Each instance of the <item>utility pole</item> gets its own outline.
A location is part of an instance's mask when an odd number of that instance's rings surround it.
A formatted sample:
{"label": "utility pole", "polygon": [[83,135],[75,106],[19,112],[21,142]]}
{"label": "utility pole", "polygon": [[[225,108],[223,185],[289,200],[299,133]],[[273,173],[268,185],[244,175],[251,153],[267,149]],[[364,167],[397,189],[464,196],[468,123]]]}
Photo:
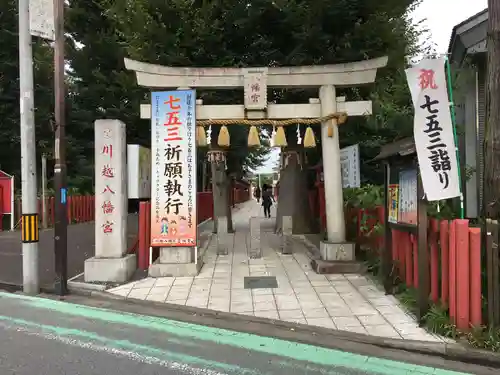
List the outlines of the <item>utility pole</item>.
{"label": "utility pole", "polygon": [[67,294],[67,228],[68,224],[66,204],[67,200],[66,154],[65,150],[66,146],[65,127],[65,81],[64,72],[65,68],[64,57],[64,0],[54,0],[55,43],[54,46],[54,71],[55,75],[54,79],[55,91],[55,159],[54,174],[55,196],[55,212],[54,235],[55,266],[56,276],[55,285],[56,293],[62,296]]}
{"label": "utility pole", "polygon": [[47,157],[45,153],[42,154],[41,165],[41,176],[42,184],[41,188],[42,194],[41,192],[42,206],[42,226],[45,230],[48,226],[48,217],[46,197],[47,181]]}
{"label": "utility pole", "polygon": [[20,86],[20,120],[21,154],[22,212],[22,245],[23,267],[23,289],[26,294],[39,294],[38,258],[38,242],[39,238],[38,227],[39,222],[37,200],[36,146],[34,116],[34,86],[31,36],[30,31],[29,0],[19,0],[19,64]]}
{"label": "utility pole", "polygon": [[484,152],[485,156],[484,177],[484,208],[486,216],[493,219],[499,219],[500,207],[500,60],[500,0],[488,0],[488,13],[487,54],[487,120],[486,122]]}

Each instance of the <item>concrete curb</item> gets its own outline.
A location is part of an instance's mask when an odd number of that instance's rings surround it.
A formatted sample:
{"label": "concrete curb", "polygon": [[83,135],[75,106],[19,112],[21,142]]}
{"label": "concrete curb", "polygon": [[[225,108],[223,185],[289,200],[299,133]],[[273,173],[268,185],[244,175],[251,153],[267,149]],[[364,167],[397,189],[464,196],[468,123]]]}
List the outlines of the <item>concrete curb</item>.
{"label": "concrete curb", "polygon": [[[404,351],[478,365],[500,368],[500,353],[492,352],[470,348],[456,343],[418,341],[386,338],[344,331],[293,323],[270,319],[223,312],[200,308],[139,300],[129,299],[106,292],[82,290],[74,290],[76,300],[72,300],[72,296],[67,297],[67,302],[79,303],[96,307],[106,308],[126,312],[165,318],[196,324],[201,324],[209,326],[292,341],[339,350],[359,352],[359,345],[366,347],[377,347],[386,351]],[[80,301],[78,296],[92,297],[86,301]]]}
{"label": "concrete curb", "polygon": [[106,285],[95,284],[91,283],[84,282],[72,281],[83,275],[83,273],[81,273],[69,279],[67,283],[69,291],[78,290],[82,290],[82,289],[86,290],[95,291],[103,291],[107,289]]}

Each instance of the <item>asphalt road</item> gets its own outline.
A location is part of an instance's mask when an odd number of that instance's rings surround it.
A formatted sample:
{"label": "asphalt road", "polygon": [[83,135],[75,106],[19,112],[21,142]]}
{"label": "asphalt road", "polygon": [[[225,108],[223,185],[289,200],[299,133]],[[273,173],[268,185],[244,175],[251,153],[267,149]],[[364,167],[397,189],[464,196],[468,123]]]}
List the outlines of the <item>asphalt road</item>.
{"label": "asphalt road", "polygon": [[[87,258],[94,256],[95,252],[95,232],[94,221],[89,223],[75,224],[68,226],[68,277],[73,277],[83,272],[84,262]],[[15,285],[22,285],[23,281],[22,272],[22,253],[21,234],[19,230],[12,232],[0,232],[0,283]],[[54,231],[50,229],[40,231],[39,252],[39,272],[41,285],[50,287],[55,278],[54,245]],[[134,241],[138,231],[138,219],[137,215],[131,214],[128,221],[128,241],[130,246]]]}
{"label": "asphalt road", "polygon": [[283,340],[160,318],[80,305],[48,299],[31,297],[0,292],[0,375],[56,375],[60,374],[97,375],[140,375],[158,374],[211,375],[358,375],[369,374],[406,375],[421,374],[447,375],[470,374],[495,374],[498,370],[479,371],[477,366],[459,366],[460,372],[407,363],[403,354],[401,362],[329,349]]}

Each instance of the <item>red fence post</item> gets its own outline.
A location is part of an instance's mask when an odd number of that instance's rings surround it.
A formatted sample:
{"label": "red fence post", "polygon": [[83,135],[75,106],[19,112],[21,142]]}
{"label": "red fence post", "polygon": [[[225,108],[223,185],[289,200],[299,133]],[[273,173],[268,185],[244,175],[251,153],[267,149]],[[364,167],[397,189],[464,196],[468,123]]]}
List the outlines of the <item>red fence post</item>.
{"label": "red fence post", "polygon": [[456,274],[460,276],[457,279],[457,327],[462,330],[466,330],[469,328],[470,318],[470,272],[469,263],[470,259],[469,250],[469,233],[468,220],[460,219],[456,220]]}
{"label": "red fence post", "polygon": [[73,215],[72,213],[73,207],[72,209],[73,203],[73,197],[68,197],[67,200],[67,208],[68,224],[72,224]]}
{"label": "red fence post", "polygon": [[442,303],[447,304],[449,297],[449,242],[448,221],[443,219],[440,223],[440,238],[441,260],[441,299]]}
{"label": "red fence post", "polygon": [[431,300],[435,303],[437,303],[439,299],[439,264],[438,245],[437,241],[439,228],[438,225],[438,221],[435,219],[430,219],[429,231],[430,255],[430,268]]}
{"label": "red fence post", "polygon": [[413,282],[414,274],[413,276],[412,247],[412,240],[411,242],[412,235],[403,232],[405,236],[401,236],[404,238],[404,247],[405,251],[404,255],[405,267],[405,278],[407,287],[409,287],[413,286]]}
{"label": "red fence post", "polygon": [[482,308],[481,303],[482,299],[481,288],[481,232],[480,228],[469,228],[470,252],[470,326],[477,327],[481,326],[482,320]]}
{"label": "red fence post", "polygon": [[456,224],[455,220],[450,221],[449,234],[449,314],[452,322],[456,324],[457,310],[457,293],[456,276],[457,272],[456,263],[457,252],[456,245]]}
{"label": "red fence post", "polygon": [[411,251],[413,258],[413,286],[416,288],[420,287],[419,286],[419,277],[418,256],[418,242],[416,236],[412,235],[410,235],[411,241],[411,245],[412,251]]}
{"label": "red fence post", "polygon": [[77,215],[76,215],[78,219],[77,219],[79,223],[83,221],[83,196],[78,196],[77,201],[78,202],[77,207]]}

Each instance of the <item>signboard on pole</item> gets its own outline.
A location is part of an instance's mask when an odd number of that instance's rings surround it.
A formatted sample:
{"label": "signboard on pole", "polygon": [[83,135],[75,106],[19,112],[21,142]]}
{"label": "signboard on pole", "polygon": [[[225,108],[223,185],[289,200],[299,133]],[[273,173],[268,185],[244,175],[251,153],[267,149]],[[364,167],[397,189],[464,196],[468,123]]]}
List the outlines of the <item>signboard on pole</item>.
{"label": "signboard on pole", "polygon": [[417,205],[418,201],[417,192],[417,169],[407,169],[399,172],[399,184],[398,188],[399,198],[399,203],[398,222],[401,223],[416,225],[417,223]]}
{"label": "signboard on pole", "polygon": [[450,105],[448,97],[444,58],[438,59],[424,59],[418,65],[406,70],[407,78],[415,109],[414,126],[414,137],[423,187],[428,201],[442,200],[461,196],[459,174],[454,135],[450,111]]}
{"label": "signboard on pole", "polygon": [[179,91],[152,92],[151,108],[152,132],[152,183],[151,246],[156,247],[183,246],[196,246],[197,242],[196,172],[196,115],[195,111],[196,95],[195,90],[177,90]]}
{"label": "signboard on pole", "polygon": [[29,0],[30,28],[30,32],[32,36],[37,36],[47,40],[54,41],[55,39],[55,32],[54,9],[54,0]]}
{"label": "signboard on pole", "polygon": [[359,144],[355,144],[344,148],[340,150],[340,157],[342,177],[342,184],[343,188],[349,188],[360,187],[360,169],[359,148]]}
{"label": "signboard on pole", "polygon": [[128,180],[127,186],[128,196],[129,199],[142,199],[151,197],[151,153],[150,149],[139,145],[133,145],[129,144],[127,147],[127,158]]}

